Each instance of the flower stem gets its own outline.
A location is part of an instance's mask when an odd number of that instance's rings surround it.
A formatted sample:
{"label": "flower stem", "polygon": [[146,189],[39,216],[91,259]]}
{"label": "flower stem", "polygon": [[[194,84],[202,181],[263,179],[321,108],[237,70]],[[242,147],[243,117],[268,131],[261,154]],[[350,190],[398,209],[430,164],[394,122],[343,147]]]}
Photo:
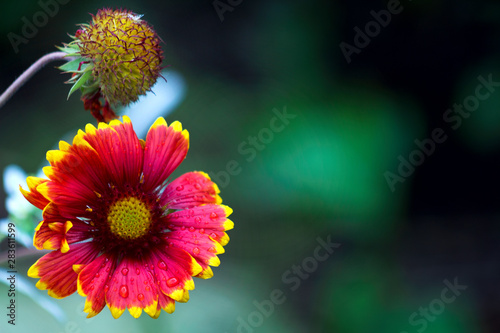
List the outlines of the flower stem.
{"label": "flower stem", "polygon": [[53,61],[62,60],[66,60],[69,58],[64,58],[67,54],[64,52],[54,52],[47,54],[39,59],[33,64],[20,76],[4,91],[0,97],[0,109],[8,101],[21,86],[25,83],[37,72],[47,64]]}

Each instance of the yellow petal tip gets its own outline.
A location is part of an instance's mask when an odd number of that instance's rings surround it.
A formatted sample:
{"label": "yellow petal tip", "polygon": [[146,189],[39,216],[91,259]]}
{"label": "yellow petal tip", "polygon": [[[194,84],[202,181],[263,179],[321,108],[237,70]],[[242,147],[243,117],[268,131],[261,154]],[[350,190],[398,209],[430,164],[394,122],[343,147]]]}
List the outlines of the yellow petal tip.
{"label": "yellow petal tip", "polygon": [[167,126],[167,124],[164,118],[162,117],[158,117],[160,118],[157,118],[153,124],[150,129],[151,129],[161,126]]}
{"label": "yellow petal tip", "polygon": [[216,256],[215,256],[209,259],[209,265],[216,267],[218,267],[220,264],[220,259]]}
{"label": "yellow petal tip", "polygon": [[225,214],[226,217],[230,216],[233,212],[233,210],[229,207],[225,205],[221,205],[221,206],[224,210]]}
{"label": "yellow petal tip", "polygon": [[183,298],[184,293],[184,289],[178,289],[167,295],[171,298],[176,301],[178,301],[180,302]]}
{"label": "yellow petal tip", "polygon": [[207,266],[207,268],[203,270],[200,274],[197,275],[198,278],[204,279],[208,279],[212,277],[213,277],[214,274],[210,266]]}
{"label": "yellow petal tip", "polygon": [[128,309],[130,314],[135,318],[139,318],[142,313],[142,309],[139,307],[131,307]]}
{"label": "yellow petal tip", "polygon": [[229,219],[226,219],[226,220],[223,225],[225,231],[226,230],[230,230],[234,228],[234,222]]}
{"label": "yellow petal tip", "polygon": [[39,271],[36,263],[30,267],[27,273],[28,276],[32,278],[40,278],[39,274],[38,276]]}
{"label": "yellow petal tip", "polygon": [[125,310],[125,308],[121,309],[111,306],[108,303],[108,308],[109,308],[111,313],[113,317],[113,318],[117,319],[122,315]]}
{"label": "yellow petal tip", "polygon": [[170,127],[172,127],[175,132],[182,132],[182,124],[178,121],[173,121],[175,122],[171,123]]}

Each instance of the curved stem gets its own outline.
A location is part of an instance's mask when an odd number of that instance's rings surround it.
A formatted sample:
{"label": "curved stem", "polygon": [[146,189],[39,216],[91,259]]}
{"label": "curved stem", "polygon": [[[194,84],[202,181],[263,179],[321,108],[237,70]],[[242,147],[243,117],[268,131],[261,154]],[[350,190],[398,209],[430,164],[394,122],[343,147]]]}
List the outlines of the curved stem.
{"label": "curved stem", "polygon": [[67,54],[64,52],[53,52],[44,56],[39,59],[33,64],[20,76],[4,91],[0,97],[0,109],[8,101],[21,86],[25,83],[37,72],[47,64],[53,61],[62,60],[67,60],[64,58]]}

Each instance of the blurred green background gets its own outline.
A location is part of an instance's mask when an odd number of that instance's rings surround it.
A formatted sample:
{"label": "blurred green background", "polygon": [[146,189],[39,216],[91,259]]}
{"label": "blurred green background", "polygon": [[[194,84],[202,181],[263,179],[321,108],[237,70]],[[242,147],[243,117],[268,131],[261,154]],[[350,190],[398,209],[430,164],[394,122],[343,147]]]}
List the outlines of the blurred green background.
{"label": "blurred green background", "polygon": [[[0,84],[2,91],[34,61],[70,39],[78,24],[90,21],[90,14],[103,7],[123,7],[142,14],[163,38],[166,68],[180,75],[186,84],[182,102],[166,117],[168,122],[179,120],[190,132],[190,153],[175,174],[196,170],[206,170],[219,185],[224,203],[234,208],[235,229],[228,232],[231,239],[212,280],[197,280],[189,303],[178,304],[173,315],[163,312],[157,321],[144,314],[137,321],[127,313],[115,321],[106,308],[95,318],[87,320],[83,311],[84,298],[77,295],[47,303],[46,292],[33,289],[35,280],[26,277],[26,271],[41,254],[18,247],[18,280],[27,294],[16,294],[17,313],[16,326],[7,325],[8,286],[0,283],[0,332],[273,332],[316,332],[473,333],[500,332],[499,241],[500,92],[495,84],[480,89],[488,98],[477,99],[478,77],[500,82],[500,4],[495,1],[400,1],[327,1],[136,1],[59,0],[57,10],[16,53],[7,34],[22,34],[24,16],[29,22],[49,1],[16,1],[2,2]],[[28,82],[0,111],[0,170],[13,163],[33,175],[43,164],[46,154],[62,137],[93,121],[76,94],[66,101],[69,86],[63,83],[68,78],[49,65]],[[460,126],[445,117],[449,109],[475,99],[480,102],[469,115],[453,114],[460,119]],[[435,129],[442,129],[447,141],[435,144],[428,157],[415,141],[429,142]],[[0,217],[8,217],[3,190],[0,194]],[[7,241],[0,243],[2,265],[5,269]],[[213,3],[227,6],[221,18]],[[320,246],[328,242],[335,243],[329,252]],[[465,286],[453,292],[449,284]]]}

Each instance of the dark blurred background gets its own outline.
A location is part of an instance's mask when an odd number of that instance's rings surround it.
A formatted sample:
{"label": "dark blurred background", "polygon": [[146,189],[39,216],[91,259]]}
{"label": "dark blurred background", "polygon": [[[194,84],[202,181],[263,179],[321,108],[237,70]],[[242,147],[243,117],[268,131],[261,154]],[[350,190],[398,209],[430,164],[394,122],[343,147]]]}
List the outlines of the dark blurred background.
{"label": "dark blurred background", "polygon": [[[65,314],[59,315],[33,301],[33,294],[46,294],[36,289],[18,296],[18,325],[11,327],[3,315],[1,326],[13,332],[28,329],[61,332],[145,332],[159,329],[171,332],[363,332],[487,333],[500,331],[499,229],[500,104],[500,3],[494,1],[401,0],[381,1],[134,1],[60,0],[57,11],[16,53],[7,34],[22,35],[24,16],[30,21],[43,8],[39,1],[16,1],[2,3],[4,16],[0,22],[0,90],[4,89],[32,63],[71,38],[77,23],[90,22],[90,14],[103,7],[123,7],[142,14],[164,40],[165,64],[182,76],[187,86],[183,102],[166,117],[168,122],[178,120],[190,131],[191,143],[189,155],[178,171],[205,170],[219,185],[224,202],[234,209],[235,230],[212,280],[198,280],[188,304],[179,304],[173,316],[163,313],[156,322],[144,314],[137,321],[127,313],[115,321],[107,309],[90,321],[82,316],[84,298],[76,295],[55,302]],[[0,170],[13,163],[33,175],[43,164],[45,153],[63,136],[93,121],[76,95],[66,100],[69,87],[63,83],[68,78],[49,65],[28,82],[0,111]],[[19,277],[40,257],[39,253],[18,258]],[[8,301],[6,285],[0,284],[1,309]],[[8,217],[3,191],[0,195],[0,217]],[[320,244],[335,243],[328,253]],[[441,142],[432,137],[436,130],[441,133]]]}

